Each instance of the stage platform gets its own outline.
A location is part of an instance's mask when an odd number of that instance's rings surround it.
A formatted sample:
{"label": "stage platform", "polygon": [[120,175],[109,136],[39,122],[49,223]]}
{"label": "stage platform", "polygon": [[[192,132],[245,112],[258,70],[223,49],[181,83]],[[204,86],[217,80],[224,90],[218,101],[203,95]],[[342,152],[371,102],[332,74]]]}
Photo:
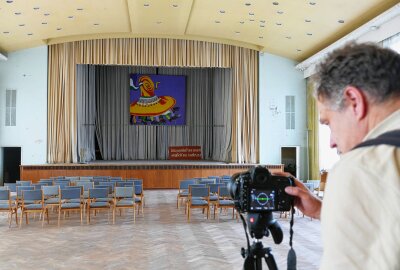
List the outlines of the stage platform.
{"label": "stage platform", "polygon": [[[24,180],[32,180],[32,182],[37,182],[41,179],[47,179],[51,177],[62,176],[118,176],[124,179],[129,178],[138,178],[143,179],[143,185],[145,189],[172,188],[178,188],[180,180],[199,177],[230,175],[239,172],[245,171],[259,164],[247,164],[227,163],[215,161],[176,161],[164,160],[160,161],[150,160],[139,160],[135,161],[98,161],[82,164],[75,163],[65,164],[22,165],[20,167],[20,178]],[[283,165],[266,165],[272,171],[283,171]]]}

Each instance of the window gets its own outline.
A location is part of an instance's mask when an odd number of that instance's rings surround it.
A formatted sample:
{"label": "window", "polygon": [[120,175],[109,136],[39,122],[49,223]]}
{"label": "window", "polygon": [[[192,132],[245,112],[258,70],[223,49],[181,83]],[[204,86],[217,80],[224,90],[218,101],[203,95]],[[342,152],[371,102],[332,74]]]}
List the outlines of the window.
{"label": "window", "polygon": [[339,156],[337,153],[336,147],[335,149],[330,148],[330,130],[328,126],[319,124],[319,162],[320,170],[328,170],[332,168],[335,163],[339,160]]}
{"label": "window", "polygon": [[286,129],[289,130],[294,130],[295,128],[295,96],[286,96],[285,114],[286,118]]}
{"label": "window", "polygon": [[8,89],[6,91],[6,101],[5,126],[16,126],[16,90],[12,90]]}

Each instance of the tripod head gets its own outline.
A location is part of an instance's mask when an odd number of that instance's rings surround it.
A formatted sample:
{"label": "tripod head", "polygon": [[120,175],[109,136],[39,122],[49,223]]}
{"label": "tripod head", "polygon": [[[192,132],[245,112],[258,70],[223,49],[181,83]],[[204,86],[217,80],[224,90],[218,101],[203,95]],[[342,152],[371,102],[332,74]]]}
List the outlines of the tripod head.
{"label": "tripod head", "polygon": [[276,219],[274,219],[271,211],[267,212],[259,213],[247,213],[247,224],[250,234],[252,238],[261,239],[265,236],[269,237],[269,232],[271,232],[273,240],[274,240],[275,244],[280,244],[283,239],[283,233],[281,228],[279,224]]}

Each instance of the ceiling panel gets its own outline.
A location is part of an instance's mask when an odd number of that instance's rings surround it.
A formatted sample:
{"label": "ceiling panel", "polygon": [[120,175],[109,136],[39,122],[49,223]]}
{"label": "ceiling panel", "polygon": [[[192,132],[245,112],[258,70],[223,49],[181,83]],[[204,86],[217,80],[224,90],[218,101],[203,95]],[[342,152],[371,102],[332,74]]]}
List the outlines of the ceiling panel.
{"label": "ceiling panel", "polygon": [[300,61],[310,56],[349,33],[399,2],[398,0],[360,0],[356,1],[340,0],[203,0],[29,0],[0,0],[0,51],[9,52],[48,43],[52,44],[69,40],[115,37],[168,37],[215,41],[230,44],[234,44],[257,49]]}

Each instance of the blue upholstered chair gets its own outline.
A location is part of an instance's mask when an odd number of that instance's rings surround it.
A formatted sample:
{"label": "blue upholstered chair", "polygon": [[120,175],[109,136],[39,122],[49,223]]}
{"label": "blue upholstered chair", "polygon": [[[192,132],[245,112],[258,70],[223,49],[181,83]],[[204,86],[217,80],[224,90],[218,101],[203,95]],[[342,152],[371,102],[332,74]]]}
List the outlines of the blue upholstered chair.
{"label": "blue upholstered chair", "polygon": [[110,202],[106,201],[100,201],[98,200],[104,199],[108,199],[108,189],[104,188],[91,188],[93,189],[89,189],[87,204],[87,223],[90,224],[90,215],[91,210],[108,210],[108,221],[109,219],[109,215],[110,209],[112,204]]}
{"label": "blue upholstered chair", "polygon": [[17,180],[16,183],[17,186],[30,186],[32,183],[32,181],[28,180]]}
{"label": "blue upholstered chair", "polygon": [[198,181],[198,184],[207,184],[205,185],[211,184],[215,184],[215,182],[216,184],[215,179],[204,178],[200,178]]}
{"label": "blue upholstered chair", "polygon": [[60,186],[61,189],[65,188],[65,187],[70,185],[70,181],[68,180],[54,180],[53,185],[57,185]]}
{"label": "blue upholstered chair", "polygon": [[10,191],[11,192],[16,192],[16,183],[4,183],[4,185],[6,188],[7,186]]}
{"label": "blue upholstered chair", "polygon": [[[234,218],[235,214],[235,207],[234,202],[230,197],[229,191],[228,190],[226,186],[220,186],[219,188],[218,195],[218,199],[216,204],[214,208],[214,220],[216,212],[220,212],[216,210],[220,210],[227,209],[232,208],[232,218]],[[219,213],[218,215],[218,222],[219,220]]]}
{"label": "blue upholstered chair", "polygon": [[[16,186],[16,199],[17,207],[20,207],[22,204],[22,195],[23,191],[32,190],[34,190],[34,187],[32,186]],[[32,203],[31,201],[25,200],[25,204]]]}
{"label": "blue upholstered chair", "polygon": [[59,193],[60,186],[59,185],[56,185],[52,186],[42,186],[42,189],[44,198],[44,202],[47,207],[49,206],[53,207],[54,206],[58,206],[60,202]]}
{"label": "blue upholstered chair", "polygon": [[191,213],[191,209],[194,208],[200,208],[207,211],[207,220],[209,217],[209,207],[210,203],[209,198],[210,191],[209,187],[197,187],[189,186],[189,195],[187,203],[187,219],[189,223],[190,221]]}
{"label": "blue upholstered chair", "polygon": [[81,190],[83,190],[79,187],[71,187],[73,188],[61,189],[60,192],[60,201],[58,211],[58,227],[60,224],[60,219],[62,210],[63,211],[80,211],[80,220],[82,225],[83,217],[83,211],[82,194]]}
{"label": "blue upholstered chair", "polygon": [[53,185],[53,181],[55,180],[49,179],[41,179],[40,178],[39,183],[47,184],[49,186]]}
{"label": "blue upholstered chair", "polygon": [[185,180],[181,180],[179,183],[179,187],[177,197],[177,206],[178,210],[180,206],[180,201],[187,198],[189,194],[189,185],[194,185],[196,181],[195,179],[187,179]]}
{"label": "blue upholstered chair", "polygon": [[[1,191],[0,189],[0,212],[6,212],[10,215],[8,216],[9,222],[9,227],[11,227],[12,219],[12,217],[15,213],[15,220],[17,225],[18,225],[17,208],[16,203],[11,200],[11,197],[10,190],[6,189],[2,189]],[[7,188],[7,187],[8,186],[4,187]]]}
{"label": "blue upholstered chair", "polygon": [[144,215],[144,207],[145,201],[144,197],[143,186],[141,185],[134,185],[135,199],[135,201],[138,206],[138,215],[139,213],[139,208],[141,211],[143,217]]}
{"label": "blue upholstered chair", "polygon": [[[21,227],[22,225],[22,219],[24,214],[25,214],[26,220],[26,224],[28,224],[28,213],[40,213],[42,217],[42,227],[43,227],[45,215],[47,216],[47,221],[49,224],[49,220],[48,209],[45,207],[44,202],[43,191],[41,190],[23,190],[22,193],[21,210],[21,214],[19,226]],[[29,202],[28,204],[25,202]]]}
{"label": "blue upholstered chair", "polygon": [[83,198],[86,199],[88,198],[88,190],[92,188],[94,188],[94,183],[89,181],[77,181],[76,184],[76,186],[80,186],[83,187]]}
{"label": "blue upholstered chair", "polygon": [[120,213],[121,213],[121,209],[130,209],[130,207],[133,211],[133,216],[134,222],[135,224],[135,216],[136,218],[135,209],[135,205],[136,207],[134,188],[133,186],[129,187],[117,187],[115,188],[114,197],[113,220],[113,224],[115,224],[115,213],[117,209],[120,209]]}

